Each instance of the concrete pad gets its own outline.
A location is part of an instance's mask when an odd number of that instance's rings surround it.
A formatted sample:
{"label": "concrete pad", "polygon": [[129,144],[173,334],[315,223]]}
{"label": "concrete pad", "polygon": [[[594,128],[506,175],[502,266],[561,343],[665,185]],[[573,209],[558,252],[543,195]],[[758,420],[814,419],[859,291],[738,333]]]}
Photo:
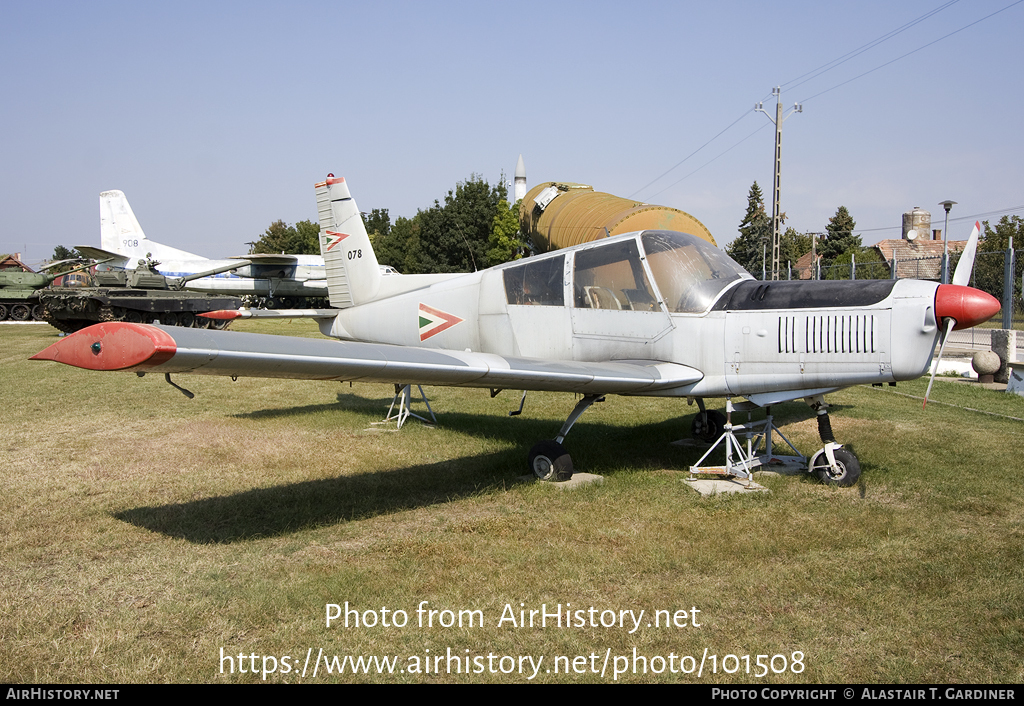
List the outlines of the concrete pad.
{"label": "concrete pad", "polygon": [[761,492],[769,492],[769,490],[753,481],[747,481],[739,479],[694,479],[688,478],[683,481],[704,497],[722,494]]}
{"label": "concrete pad", "polygon": [[522,482],[537,481],[539,485],[546,486],[550,486],[562,490],[572,490],[581,487],[593,484],[603,484],[604,480],[603,476],[589,473],[577,472],[568,481],[556,482],[549,482],[541,481],[531,474],[518,477]]}

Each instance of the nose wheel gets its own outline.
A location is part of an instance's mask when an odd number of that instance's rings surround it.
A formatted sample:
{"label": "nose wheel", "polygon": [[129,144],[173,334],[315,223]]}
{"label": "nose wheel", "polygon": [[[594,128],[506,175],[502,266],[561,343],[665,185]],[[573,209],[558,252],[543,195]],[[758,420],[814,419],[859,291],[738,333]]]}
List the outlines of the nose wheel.
{"label": "nose wheel", "polygon": [[816,412],[819,435],[825,446],[813,455],[808,465],[808,471],[816,476],[822,483],[844,487],[849,487],[855,484],[861,473],[860,463],[853,453],[836,442],[832,430],[826,404],[822,395],[805,398],[810,407]]}
{"label": "nose wheel", "polygon": [[822,483],[844,487],[849,487],[855,484],[861,473],[859,462],[853,453],[833,442],[829,442],[811,458],[808,470],[816,476]]}

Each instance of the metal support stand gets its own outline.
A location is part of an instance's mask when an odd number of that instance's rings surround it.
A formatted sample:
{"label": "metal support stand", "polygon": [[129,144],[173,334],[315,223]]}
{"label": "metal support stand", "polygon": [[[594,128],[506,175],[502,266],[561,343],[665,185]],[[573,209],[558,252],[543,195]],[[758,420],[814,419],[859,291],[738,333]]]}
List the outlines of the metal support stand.
{"label": "metal support stand", "polygon": [[[749,413],[747,424],[732,424],[732,414],[735,410],[730,398],[726,398],[726,422],[723,433],[699,460],[690,467],[691,478],[698,474],[708,474],[743,478],[749,482],[755,469],[767,465],[797,466],[802,469],[806,468],[807,460],[774,424],[770,407],[766,408],[766,419],[759,422],[751,422]],[[725,443],[725,466],[705,466],[701,465],[719,445]],[[773,434],[777,434],[793,452],[795,456],[773,456]],[[758,453],[764,441],[764,453]]]}
{"label": "metal support stand", "polygon": [[403,386],[396,384],[394,397],[384,422],[396,421],[398,430],[402,427],[406,420],[411,416],[431,426],[436,425],[436,418],[423,391],[422,386],[417,385],[420,396],[427,408],[431,419],[429,420],[411,411],[412,398],[410,385]]}

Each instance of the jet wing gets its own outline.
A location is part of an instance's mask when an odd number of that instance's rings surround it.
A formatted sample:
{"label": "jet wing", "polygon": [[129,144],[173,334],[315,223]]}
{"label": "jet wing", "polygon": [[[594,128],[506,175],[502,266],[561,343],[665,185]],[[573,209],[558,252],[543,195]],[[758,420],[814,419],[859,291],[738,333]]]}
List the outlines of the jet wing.
{"label": "jet wing", "polygon": [[573,362],[507,357],[492,354],[327,340],[114,322],[105,322],[69,335],[31,358],[35,360],[51,360],[86,369],[348,381],[360,381],[575,392],[590,394],[632,394],[668,389],[697,382],[704,376],[699,370],[678,364],[655,361]]}
{"label": "jet wing", "polygon": [[280,266],[289,266],[297,264],[299,258],[295,255],[279,254],[254,254],[245,256],[234,256],[228,259],[249,260],[255,265]]}
{"label": "jet wing", "polygon": [[107,260],[109,266],[124,268],[129,262],[130,258],[120,254],[91,246],[75,246],[75,249],[85,257],[97,260]]}

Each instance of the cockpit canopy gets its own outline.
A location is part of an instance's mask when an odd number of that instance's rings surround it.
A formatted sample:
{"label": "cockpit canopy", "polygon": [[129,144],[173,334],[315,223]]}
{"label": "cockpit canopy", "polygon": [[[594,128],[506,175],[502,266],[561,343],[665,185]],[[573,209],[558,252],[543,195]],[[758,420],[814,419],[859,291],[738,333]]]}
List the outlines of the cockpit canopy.
{"label": "cockpit canopy", "polygon": [[641,237],[648,263],[667,308],[674,313],[696,313],[705,311],[715,301],[726,286],[741,279],[752,279],[751,275],[722,251],[700,238],[683,233],[667,231],[645,231]]}
{"label": "cockpit canopy", "polygon": [[[740,279],[751,279],[746,271],[707,241],[684,233],[665,231],[644,231],[639,238],[617,238],[612,241],[576,251],[573,258],[572,303],[577,308],[613,310],[660,311],[658,292],[668,311],[674,313],[700,313],[707,310],[726,286]],[[564,306],[565,302],[563,291],[563,273],[566,254],[533,259],[503,271],[507,300],[510,305]],[[641,244],[657,289],[652,287],[640,251]]]}

